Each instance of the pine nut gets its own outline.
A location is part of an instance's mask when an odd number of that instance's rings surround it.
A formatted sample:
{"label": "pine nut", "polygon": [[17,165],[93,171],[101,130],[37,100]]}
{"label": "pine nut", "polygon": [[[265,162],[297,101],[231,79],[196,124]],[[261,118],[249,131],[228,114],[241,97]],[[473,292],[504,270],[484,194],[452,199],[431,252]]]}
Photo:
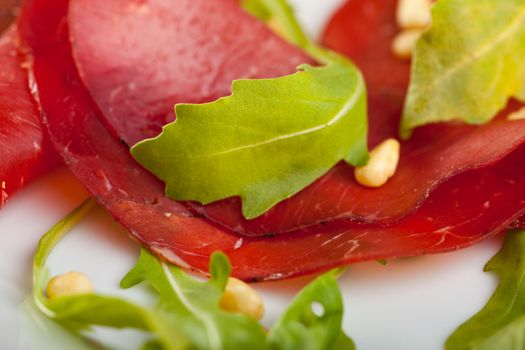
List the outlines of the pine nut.
{"label": "pine nut", "polygon": [[363,186],[375,188],[383,186],[395,173],[399,161],[400,151],[400,143],[394,139],[387,139],[373,149],[370,153],[370,158],[368,164],[364,166],[355,168],[354,175],[357,182]]}
{"label": "pine nut", "polygon": [[427,27],[431,24],[432,17],[431,16],[432,0],[399,0],[397,10],[397,22],[400,28],[406,29],[410,29],[414,28],[423,29]]}
{"label": "pine nut", "polygon": [[420,38],[424,31],[417,29],[412,29],[410,30],[405,30],[397,35],[392,43],[392,51],[394,55],[398,58],[403,59],[410,59],[411,57],[418,39]]}
{"label": "pine nut", "polygon": [[525,120],[525,107],[522,107],[522,108],[508,115],[507,118],[508,121]]}
{"label": "pine nut", "polygon": [[46,291],[47,296],[51,299],[66,296],[91,293],[93,289],[91,282],[88,277],[84,274],[80,272],[69,272],[62,275],[56,276],[52,278],[49,282],[47,286]]}
{"label": "pine nut", "polygon": [[234,278],[229,278],[224,294],[220,302],[221,308],[227,311],[242,313],[256,320],[260,320],[263,316],[264,312],[264,305],[258,293],[250,286],[241,280]]}

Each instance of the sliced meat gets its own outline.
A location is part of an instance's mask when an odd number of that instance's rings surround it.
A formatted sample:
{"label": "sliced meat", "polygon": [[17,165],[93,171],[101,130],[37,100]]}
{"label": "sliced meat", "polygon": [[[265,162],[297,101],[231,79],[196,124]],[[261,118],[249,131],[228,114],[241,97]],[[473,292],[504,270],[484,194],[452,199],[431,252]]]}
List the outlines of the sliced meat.
{"label": "sliced meat", "polygon": [[[204,207],[193,205],[195,210],[223,226],[245,235],[255,236],[273,233],[287,232],[335,220],[351,220],[386,225],[395,223],[415,211],[434,190],[444,191],[438,186],[457,174],[492,165],[507,155],[525,142],[525,121],[511,122],[501,119],[480,127],[457,125],[437,125],[417,131],[412,140],[402,143],[401,160],[397,171],[387,184],[378,189],[369,189],[361,186],[354,181],[352,169],[345,164],[339,164],[326,175],[292,198],[279,204],[259,218],[252,220],[245,220],[242,216],[240,200],[236,198],[214,203]],[[510,111],[517,104],[511,104]]]}
{"label": "sliced meat", "polygon": [[132,1],[128,0],[72,0],[69,12],[71,40],[80,76],[111,126],[129,146],[145,138],[156,136],[164,125],[175,119],[174,105],[181,102],[192,103],[209,102],[231,93],[231,84],[234,79],[271,77],[284,75],[294,71],[299,64],[312,61],[299,50],[285,43],[257,20],[246,14],[234,0],[177,0],[175,6],[173,0]]}
{"label": "sliced meat", "polygon": [[184,205],[164,198],[162,184],[132,160],[127,148],[114,138],[100,119],[99,111],[81,82],[71,54],[65,17],[67,12],[68,0],[30,0],[19,23],[28,58],[35,63],[30,67],[35,96],[39,99],[52,140],[74,174],[132,235],[155,253],[182,267],[203,272],[207,270],[208,260],[213,251],[222,250],[231,258],[234,275],[245,280],[274,280],[325,270],[340,265],[364,260],[408,256],[446,251],[470,245],[489,235],[499,232],[524,213],[525,175],[519,167],[525,156],[525,149],[520,148],[494,166],[458,175],[435,190],[418,211],[398,224],[388,227],[339,221],[273,237],[257,238],[243,237],[196,217]]}
{"label": "sliced meat", "polygon": [[47,139],[41,126],[40,116],[28,88],[27,75],[24,65],[19,59],[16,45],[18,38],[15,26],[11,27],[0,38],[0,172],[0,208],[4,205],[9,196],[21,188],[26,184],[46,171],[57,165],[58,159],[51,144]]}
{"label": "sliced meat", "polygon": [[7,29],[15,19],[19,11],[19,7],[22,1],[23,0],[0,0],[0,33]]}
{"label": "sliced meat", "polygon": [[[174,118],[173,105],[182,102],[206,102],[229,94],[231,81],[238,78],[277,76],[292,72],[297,64],[310,60],[296,49],[284,43],[239,8],[232,0],[178,0],[176,7],[171,0],[139,1],[71,0],[69,19],[74,56],[83,81],[109,123],[120,137],[129,144],[156,135],[163,125]],[[438,125],[418,130],[410,141],[403,143],[399,170],[387,184],[379,189],[368,189],[355,183],[352,168],[345,164],[340,164],[319,180],[292,198],[281,203],[256,220],[244,220],[239,198],[232,198],[204,206],[194,203],[186,203],[191,209],[223,227],[248,236],[262,236],[287,232],[338,219],[390,224],[413,212],[438,185],[457,174],[492,164],[506,156],[525,141],[525,122],[509,123],[503,119],[480,127],[457,125]],[[390,53],[391,42],[398,31],[394,17],[397,0],[353,0],[334,18],[324,38],[328,45],[350,56],[364,72],[368,83],[371,128],[370,143],[371,147],[389,137],[397,137],[397,129],[409,76],[409,63],[397,60]],[[221,13],[215,16],[206,16],[207,13]]]}
{"label": "sliced meat", "polygon": [[525,216],[523,216],[514,221],[510,227],[513,228],[520,229],[524,229],[525,227]]}

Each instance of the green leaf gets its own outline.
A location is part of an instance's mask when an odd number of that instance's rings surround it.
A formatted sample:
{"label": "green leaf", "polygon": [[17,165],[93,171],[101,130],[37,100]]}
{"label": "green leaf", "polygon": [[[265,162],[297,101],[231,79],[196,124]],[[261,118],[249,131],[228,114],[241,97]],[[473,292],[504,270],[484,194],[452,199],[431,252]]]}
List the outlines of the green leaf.
{"label": "green leaf", "polygon": [[[179,268],[161,261],[147,251],[142,249],[137,265],[120,281],[123,288],[130,288],[140,283],[147,282],[159,296],[157,306],[153,308],[143,306],[121,298],[104,296],[92,293],[48,299],[44,291],[48,278],[45,263],[53,248],[66,233],[88,213],[95,201],[88,200],[51,229],[40,241],[34,260],[33,302],[41,313],[71,332],[71,339],[81,340],[93,325],[120,329],[131,328],[149,332],[153,338],[141,346],[145,350],[175,350],[198,349],[202,350],[239,349],[310,349],[314,350],[335,349],[353,349],[353,342],[341,331],[343,308],[342,299],[336,279],[342,270],[334,270],[318,278],[301,292],[273,328],[268,337],[261,325],[247,316],[222,310],[219,305],[232,269],[227,257],[221,253],[213,254],[210,264],[210,278],[206,281],[197,279],[187,274]],[[322,314],[316,314],[313,305],[322,308]]]}
{"label": "green leaf", "polygon": [[348,59],[335,52],[326,49],[318,45],[307,36],[302,29],[295,16],[292,8],[286,0],[241,0],[242,6],[250,13],[264,22],[278,34],[282,36],[291,43],[301,48],[320,63],[327,64],[334,62],[349,63]]}
{"label": "green leaf", "polygon": [[473,124],[479,124],[489,121],[504,107],[511,96],[525,101],[525,66],[522,61],[525,56],[525,2],[521,0],[440,0],[434,5],[432,26],[417,43],[413,57],[411,81],[402,120],[401,132],[404,137],[409,136],[413,128],[430,123],[457,120]]}
{"label": "green leaf", "polygon": [[292,9],[286,0],[245,0],[241,2],[245,9],[253,15],[265,22],[270,23],[279,28],[278,33],[282,35],[290,42],[308,51],[316,46],[305,34],[295,17]]}
{"label": "green leaf", "polygon": [[177,328],[169,326],[171,319],[164,318],[163,314],[140,306],[120,298],[91,294],[68,296],[52,299],[47,298],[44,291],[48,280],[48,273],[45,267],[45,263],[48,256],[57,243],[89,212],[95,203],[93,199],[89,199],[49,230],[41,239],[34,257],[33,270],[33,299],[40,312],[75,333],[84,330],[88,330],[92,326],[102,326],[116,328],[132,328],[152,331],[162,338],[165,349],[186,349],[188,343]]}
{"label": "green leaf", "polygon": [[146,251],[142,251],[138,264],[122,281],[123,287],[130,287],[143,281],[149,281],[159,293],[159,304],[157,308],[151,309],[117,297],[111,297],[95,294],[87,294],[48,299],[44,292],[48,277],[45,265],[47,257],[61,238],[88,213],[94,202],[90,199],[53,227],[41,240],[35,255],[33,275],[34,279],[33,298],[38,309],[45,315],[77,335],[93,326],[99,326],[115,328],[132,328],[151,332],[155,336],[155,340],[144,345],[145,349],[162,349],[167,350],[190,349],[266,349],[266,338],[262,326],[247,316],[229,313],[219,308],[219,302],[230,273],[230,265],[224,254],[214,254],[210,269],[212,276],[208,282],[197,281],[176,267],[160,261]]}
{"label": "green leaf", "polygon": [[173,199],[198,201],[204,204],[239,195],[242,199],[244,216],[249,220],[259,216],[276,204],[292,196],[319,178],[338,162],[344,160],[353,165],[364,165],[368,159],[367,146],[366,91],[362,75],[354,65],[342,56],[318,46],[305,35],[286,0],[244,0],[240,3],[252,14],[267,22],[289,41],[305,50],[310,56],[327,66],[314,68],[308,65],[301,65],[297,74],[275,79],[247,80],[234,81],[231,96],[203,105],[176,105],[177,120],[164,128],[163,133],[155,139],[146,140],[134,146],[131,151],[136,160],[166,183],[166,194]]}
{"label": "green leaf", "polygon": [[[43,269],[47,258],[58,242],[75,226],[89,213],[95,204],[94,199],[86,199],[80,206],[75,209],[62,220],[53,226],[40,240],[34,258],[33,267],[36,272],[40,272],[39,270]],[[39,280],[34,282],[40,282]]]}
{"label": "green leaf", "polygon": [[525,231],[511,231],[507,235],[502,248],[486,265],[485,271],[494,272],[500,277],[500,283],[496,290],[483,309],[456,330],[449,338],[446,343],[446,350],[490,350],[494,349],[521,350],[525,348]]}
{"label": "green leaf", "polygon": [[80,336],[76,333],[69,331],[44,315],[40,311],[36,306],[32,298],[27,298],[23,303],[19,305],[20,309],[19,316],[19,328],[20,349],[54,350],[59,349],[86,350],[102,350],[99,345]]}
{"label": "green leaf", "polygon": [[264,328],[255,321],[244,315],[225,311],[218,306],[230,273],[230,266],[226,257],[222,254],[214,254],[211,260],[211,279],[206,282],[198,281],[185,273],[180,269],[161,261],[143,249],[136,266],[124,278],[121,283],[122,288],[130,288],[138,283],[149,282],[160,295],[158,309],[165,313],[170,313],[175,316],[173,320],[174,326],[187,336],[196,349],[266,349]]}
{"label": "green leaf", "polygon": [[241,4],[244,9],[248,12],[262,21],[267,21],[271,19],[272,15],[264,3],[263,3],[259,0],[241,0]]}
{"label": "green leaf", "polygon": [[270,330],[269,338],[271,349],[278,350],[310,350],[333,349],[354,349],[354,345],[350,338],[341,330],[343,313],[343,302],[336,278],[340,271],[334,270],[319,277],[302,290],[295,298],[287,310]]}
{"label": "green leaf", "polygon": [[132,153],[136,160],[165,182],[167,196],[177,200],[195,200],[204,204],[239,195],[242,199],[244,216],[249,219],[259,216],[279,202],[297,193],[320,177],[342,159],[353,165],[363,165],[367,159],[367,147],[366,94],[362,76],[354,66],[348,63],[333,62],[323,67],[301,66],[299,73],[275,79],[243,80],[234,81],[232,95],[207,104],[181,104],[176,106],[177,120],[164,127],[162,134],[156,138],[143,141],[132,148]]}
{"label": "green leaf", "polygon": [[44,295],[44,289],[48,278],[48,274],[45,268],[45,263],[49,255],[58,242],[79,222],[86,216],[93,207],[95,203],[93,199],[88,199],[69,214],[62,220],[56,224],[40,239],[33,261],[33,296],[37,305],[47,314],[52,314],[52,312],[45,307],[47,300]]}
{"label": "green leaf", "polygon": [[357,348],[356,347],[352,339],[348,336],[347,336],[342,330],[338,339],[333,348],[333,350],[354,350]]}

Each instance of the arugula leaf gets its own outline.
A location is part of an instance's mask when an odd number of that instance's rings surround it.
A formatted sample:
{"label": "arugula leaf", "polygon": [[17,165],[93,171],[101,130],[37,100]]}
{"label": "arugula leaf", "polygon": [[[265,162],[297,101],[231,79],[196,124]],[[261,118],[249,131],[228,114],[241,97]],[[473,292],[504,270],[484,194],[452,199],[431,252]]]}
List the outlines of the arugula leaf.
{"label": "arugula leaf", "polygon": [[54,315],[54,312],[46,306],[48,300],[44,295],[45,286],[49,276],[45,267],[45,263],[49,255],[58,242],[79,222],[86,216],[93,207],[95,203],[92,199],[88,199],[69,214],[62,220],[56,224],[40,239],[33,261],[33,297],[35,302],[42,312],[47,315]]}
{"label": "arugula leaf", "polygon": [[76,334],[80,335],[79,331],[89,330],[91,326],[103,326],[117,328],[132,328],[152,331],[158,336],[162,337],[167,349],[184,349],[187,342],[176,328],[171,329],[166,326],[170,320],[164,320],[161,314],[119,298],[90,294],[69,296],[53,299],[48,299],[44,292],[48,277],[48,273],[45,267],[45,263],[48,256],[57,243],[90,211],[94,204],[94,200],[89,199],[49,230],[41,239],[34,257],[33,270],[33,300],[40,311],[49,318],[55,320]]}
{"label": "arugula leaf", "polygon": [[240,196],[243,202],[243,215],[249,219],[257,217],[279,202],[295,194],[313,182],[342,160],[354,165],[363,165],[367,159],[366,137],[367,133],[365,87],[362,77],[352,65],[335,62],[323,67],[301,66],[299,72],[292,75],[274,79],[240,80],[234,82],[232,95],[207,104],[180,104],[176,106],[177,120],[164,127],[162,134],[156,138],[143,141],[134,146],[131,151],[136,160],[165,182],[167,196],[177,200],[195,200],[205,204],[229,197]]}
{"label": "arugula leaf", "polygon": [[341,329],[343,313],[343,303],[341,294],[334,292],[339,290],[336,278],[340,270],[332,270],[318,278],[303,289],[292,302],[287,310],[270,330],[269,339],[271,349],[281,350],[345,349],[350,350],[355,348],[353,342]]}
{"label": "arugula leaf", "polygon": [[176,106],[177,120],[166,126],[157,138],[143,141],[131,148],[131,153],[139,163],[166,183],[166,195],[176,200],[191,200],[206,204],[234,196],[241,196],[243,215],[248,219],[256,218],[278,203],[292,196],[309,185],[324,174],[338,162],[344,160],[355,166],[364,165],[368,159],[367,142],[366,90],[362,74],[351,62],[336,53],[323,49],[311,41],[303,32],[286,0],[243,0],[242,5],[254,15],[269,23],[277,23],[281,33],[291,42],[302,48],[314,58],[327,66],[322,67],[300,66],[296,74],[275,79],[239,80],[233,82],[232,95],[207,104],[180,104]]}
{"label": "arugula leaf", "polygon": [[128,273],[121,282],[122,288],[128,288],[145,281],[151,284],[159,294],[159,304],[158,309],[173,315],[173,326],[178,329],[189,338],[195,349],[266,349],[264,328],[254,320],[242,314],[228,312],[221,309],[219,305],[226,284],[230,274],[230,266],[226,257],[222,254],[213,254],[211,261],[211,277],[209,281],[205,282],[198,281],[176,267],[160,261],[155,257],[143,249],[135,268]]}
{"label": "arugula leaf", "polygon": [[23,303],[19,305],[19,325],[20,329],[19,333],[20,345],[20,349],[31,350],[31,349],[46,350],[66,349],[83,350],[101,350],[100,346],[92,341],[84,338],[75,333],[69,331],[44,315],[40,311],[36,306],[32,298],[27,298]]}
{"label": "arugula leaf", "polygon": [[272,16],[271,12],[268,9],[265,5],[265,4],[260,1],[262,0],[240,0],[241,4],[244,9],[251,14],[256,17],[260,20],[265,22],[270,20]]}
{"label": "arugula leaf", "polygon": [[345,57],[336,52],[327,49],[318,45],[308,37],[302,29],[294,14],[293,8],[289,5],[287,0],[241,0],[241,4],[245,10],[265,23],[278,34],[285,38],[289,42],[301,48],[321,64],[329,64],[334,62],[338,62],[342,64],[351,64],[349,60]]}
{"label": "arugula leaf", "polygon": [[[242,314],[224,311],[219,306],[231,269],[228,259],[221,253],[214,253],[210,263],[210,280],[200,281],[188,275],[179,268],[161,261],[143,249],[136,265],[121,281],[122,288],[130,288],[142,282],[148,282],[159,295],[158,305],[154,308],[148,308],[117,297],[109,297],[92,293],[48,299],[44,291],[49,276],[45,268],[46,259],[54,247],[67,232],[86,215],[94,204],[94,200],[88,200],[52,228],[42,237],[34,258],[33,281],[33,301],[40,312],[69,330],[80,339],[93,326],[119,328],[131,328],[150,332],[154,338],[143,345],[143,350],[214,349],[302,349],[305,340],[297,335],[309,333],[317,337],[307,349],[324,349],[333,344],[335,349],[349,349],[352,342],[341,330],[342,307],[341,297],[335,277],[340,271],[335,270],[317,279],[300,293],[284,316],[272,330],[272,337],[267,337],[261,325],[249,317]],[[311,308],[314,302],[322,304],[326,313],[321,317],[315,316]],[[287,333],[291,329],[295,338],[288,337]]]}
{"label": "arugula leaf", "polygon": [[405,105],[401,127],[401,136],[408,137],[413,128],[430,123],[457,120],[473,124],[480,124],[490,120],[504,107],[511,96],[525,101],[525,66],[522,61],[525,56],[525,2],[521,0],[441,0],[436,3],[433,9],[432,26],[417,43],[413,57],[411,81]]}
{"label": "arugula leaf", "polygon": [[277,32],[290,42],[304,49],[322,62],[326,62],[323,57],[318,57],[316,50],[317,46],[308,38],[297,21],[291,8],[286,0],[245,0],[241,3],[245,9],[253,15],[266,22],[279,29]]}
{"label": "arugula leaf", "polygon": [[495,349],[518,350],[525,349],[525,231],[511,231],[507,235],[502,248],[486,265],[485,271],[497,273],[500,278],[500,283],[496,290],[483,309],[456,330],[448,339],[446,343],[446,350],[490,350]]}
{"label": "arugula leaf", "polygon": [[123,286],[128,287],[140,282],[145,278],[157,289],[160,295],[160,301],[157,308],[149,309],[120,298],[91,294],[69,296],[52,299],[46,297],[44,291],[48,276],[44,265],[47,257],[56,244],[78,221],[82,219],[95,203],[90,199],[53,227],[41,240],[34,259],[34,278],[33,299],[41,312],[74,332],[89,330],[92,325],[116,328],[132,328],[151,332],[157,339],[153,342],[146,344],[144,348],[177,349],[230,349],[243,348],[266,349],[264,329],[259,324],[247,316],[229,313],[219,309],[219,301],[230,272],[230,267],[226,257],[216,253],[212,258],[210,270],[213,275],[208,283],[199,282],[188,276],[178,268],[159,261],[146,251],[142,252],[138,264],[122,281]]}

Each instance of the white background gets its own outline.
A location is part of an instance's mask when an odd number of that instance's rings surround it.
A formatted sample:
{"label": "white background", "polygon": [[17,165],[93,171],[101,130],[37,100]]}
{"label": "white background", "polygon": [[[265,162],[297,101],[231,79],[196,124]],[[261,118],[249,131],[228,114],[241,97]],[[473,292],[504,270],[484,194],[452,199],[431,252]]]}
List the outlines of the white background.
{"label": "white background", "polygon": [[[457,326],[482,307],[496,286],[495,276],[481,272],[483,266],[498,249],[501,243],[499,237],[459,252],[389,262],[386,267],[374,262],[352,265],[340,281],[345,303],[344,329],[352,336],[360,350],[388,349],[393,350],[427,350],[442,349],[444,340]],[[38,239],[45,231],[86,198],[87,194],[66,169],[60,169],[39,180],[11,199],[7,206],[0,211],[0,348],[11,350],[73,349],[79,346],[51,324],[29,312],[21,305],[31,290],[31,261]],[[86,272],[93,281],[97,292],[116,294],[146,300],[146,294],[140,289],[124,293],[118,289],[118,281],[134,265],[139,248],[103,209],[98,208],[72,233],[62,241],[50,259],[49,264],[52,274],[75,270]],[[292,297],[309,279],[303,279],[257,285],[265,300],[267,311],[264,322],[271,325]],[[312,36],[317,37],[330,14],[340,4],[341,0],[294,0],[299,17]],[[98,335],[115,350],[137,348],[142,336],[131,332],[113,332],[99,331]]]}

